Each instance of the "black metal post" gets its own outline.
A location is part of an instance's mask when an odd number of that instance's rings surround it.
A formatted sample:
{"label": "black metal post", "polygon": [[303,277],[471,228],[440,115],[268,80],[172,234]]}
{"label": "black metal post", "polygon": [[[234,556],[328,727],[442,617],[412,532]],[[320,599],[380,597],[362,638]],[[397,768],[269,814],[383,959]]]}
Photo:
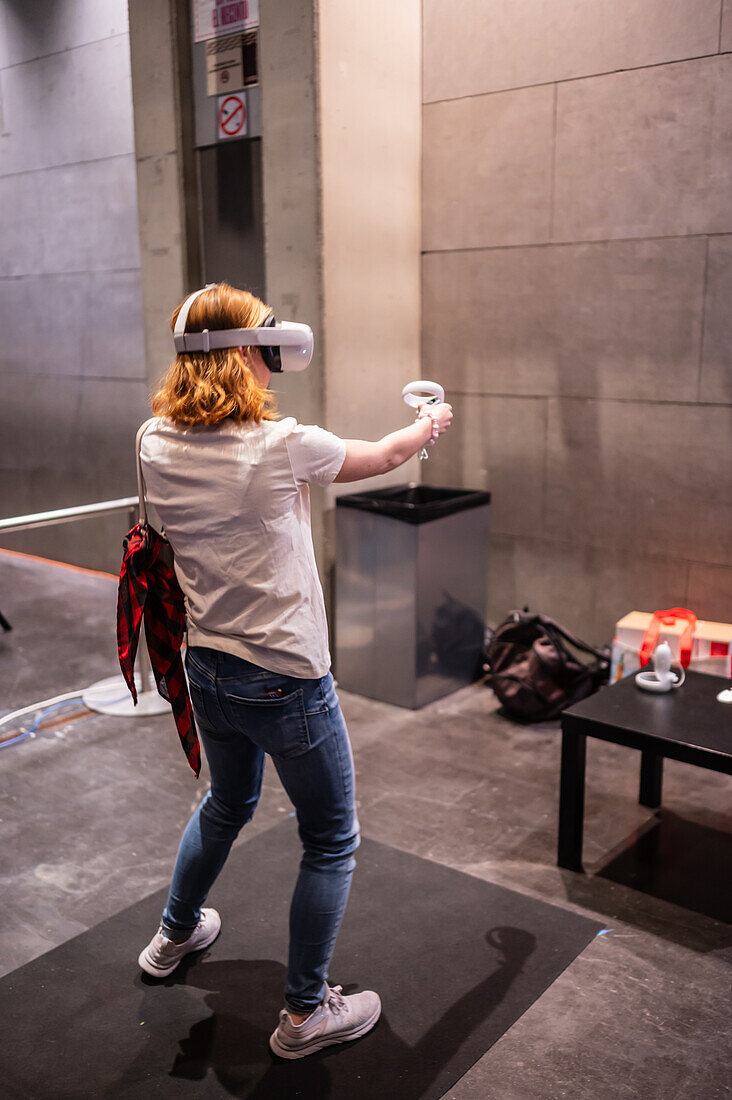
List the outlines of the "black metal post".
{"label": "black metal post", "polygon": [[558,866],[582,873],[582,849],[585,783],[586,735],[571,732],[563,727],[562,740],[559,817],[558,844]]}
{"label": "black metal post", "polygon": [[654,809],[660,807],[662,795],[663,756],[650,750],[641,750],[641,761],[639,795],[639,804]]}

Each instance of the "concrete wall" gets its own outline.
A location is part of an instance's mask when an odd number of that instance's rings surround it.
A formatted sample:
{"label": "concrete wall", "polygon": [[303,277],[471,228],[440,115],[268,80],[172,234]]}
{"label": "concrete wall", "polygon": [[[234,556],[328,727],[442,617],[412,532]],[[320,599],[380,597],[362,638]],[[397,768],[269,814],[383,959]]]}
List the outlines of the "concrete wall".
{"label": "concrete wall", "polygon": [[[130,438],[147,409],[142,322],[127,0],[0,0],[0,241],[0,378],[4,395],[0,408],[0,513],[6,516],[109,499],[134,493],[135,480]],[[3,537],[1,545],[95,567],[118,569],[126,517],[121,516]]]}
{"label": "concrete wall", "polygon": [[704,617],[732,620],[731,515],[732,361],[732,129],[732,7],[717,0],[557,0],[549,6],[541,0],[424,0],[422,345],[424,375],[444,381],[456,410],[456,426],[424,470],[429,481],[491,489],[494,495],[489,618],[494,621],[521,604],[551,614],[598,643],[610,638],[614,622],[628,610],[685,605]]}

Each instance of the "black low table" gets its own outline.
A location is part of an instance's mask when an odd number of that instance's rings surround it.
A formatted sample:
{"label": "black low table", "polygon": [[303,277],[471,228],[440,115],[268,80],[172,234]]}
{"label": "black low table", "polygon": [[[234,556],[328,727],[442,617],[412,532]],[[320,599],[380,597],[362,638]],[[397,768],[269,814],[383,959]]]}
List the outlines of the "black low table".
{"label": "black low table", "polygon": [[585,780],[586,738],[590,736],[641,750],[639,803],[650,808],[657,808],[661,802],[663,757],[666,757],[732,775],[732,705],[719,702],[716,697],[720,691],[730,687],[730,680],[686,670],[686,681],[680,688],[664,694],[647,693],[636,687],[633,675],[605,688],[563,712],[561,719],[562,745],[558,848],[558,866],[582,872],[582,848]]}

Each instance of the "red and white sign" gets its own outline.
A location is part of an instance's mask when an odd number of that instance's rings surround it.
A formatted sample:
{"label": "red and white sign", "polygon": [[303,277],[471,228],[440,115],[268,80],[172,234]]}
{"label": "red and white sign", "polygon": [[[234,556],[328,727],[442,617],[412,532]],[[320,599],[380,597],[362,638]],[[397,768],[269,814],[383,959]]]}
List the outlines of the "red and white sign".
{"label": "red and white sign", "polygon": [[223,35],[229,35],[251,29],[259,25],[258,0],[194,0],[194,13],[195,41],[201,41],[211,39]]}
{"label": "red and white sign", "polygon": [[218,136],[220,140],[225,139],[245,136],[247,132],[247,118],[246,95],[243,91],[238,93],[221,96],[218,100]]}

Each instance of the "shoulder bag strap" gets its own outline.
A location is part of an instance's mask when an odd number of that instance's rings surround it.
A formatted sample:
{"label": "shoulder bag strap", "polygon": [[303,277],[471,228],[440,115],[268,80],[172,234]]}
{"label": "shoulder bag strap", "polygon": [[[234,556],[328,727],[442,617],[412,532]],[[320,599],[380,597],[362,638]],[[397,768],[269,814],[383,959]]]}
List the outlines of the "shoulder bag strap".
{"label": "shoulder bag strap", "polygon": [[567,641],[576,648],[584,652],[594,656],[604,664],[609,664],[608,655],[583,641],[561,626],[553,620],[545,616],[539,615],[537,617],[540,623],[546,628],[556,633]]}
{"label": "shoulder bag strap", "polygon": [[150,418],[140,426],[137,432],[136,439],[136,465],[139,507],[139,522],[141,526],[147,525],[147,513],[145,499],[145,489],[141,463],[140,451],[142,438],[145,432],[153,423],[156,418]]}

